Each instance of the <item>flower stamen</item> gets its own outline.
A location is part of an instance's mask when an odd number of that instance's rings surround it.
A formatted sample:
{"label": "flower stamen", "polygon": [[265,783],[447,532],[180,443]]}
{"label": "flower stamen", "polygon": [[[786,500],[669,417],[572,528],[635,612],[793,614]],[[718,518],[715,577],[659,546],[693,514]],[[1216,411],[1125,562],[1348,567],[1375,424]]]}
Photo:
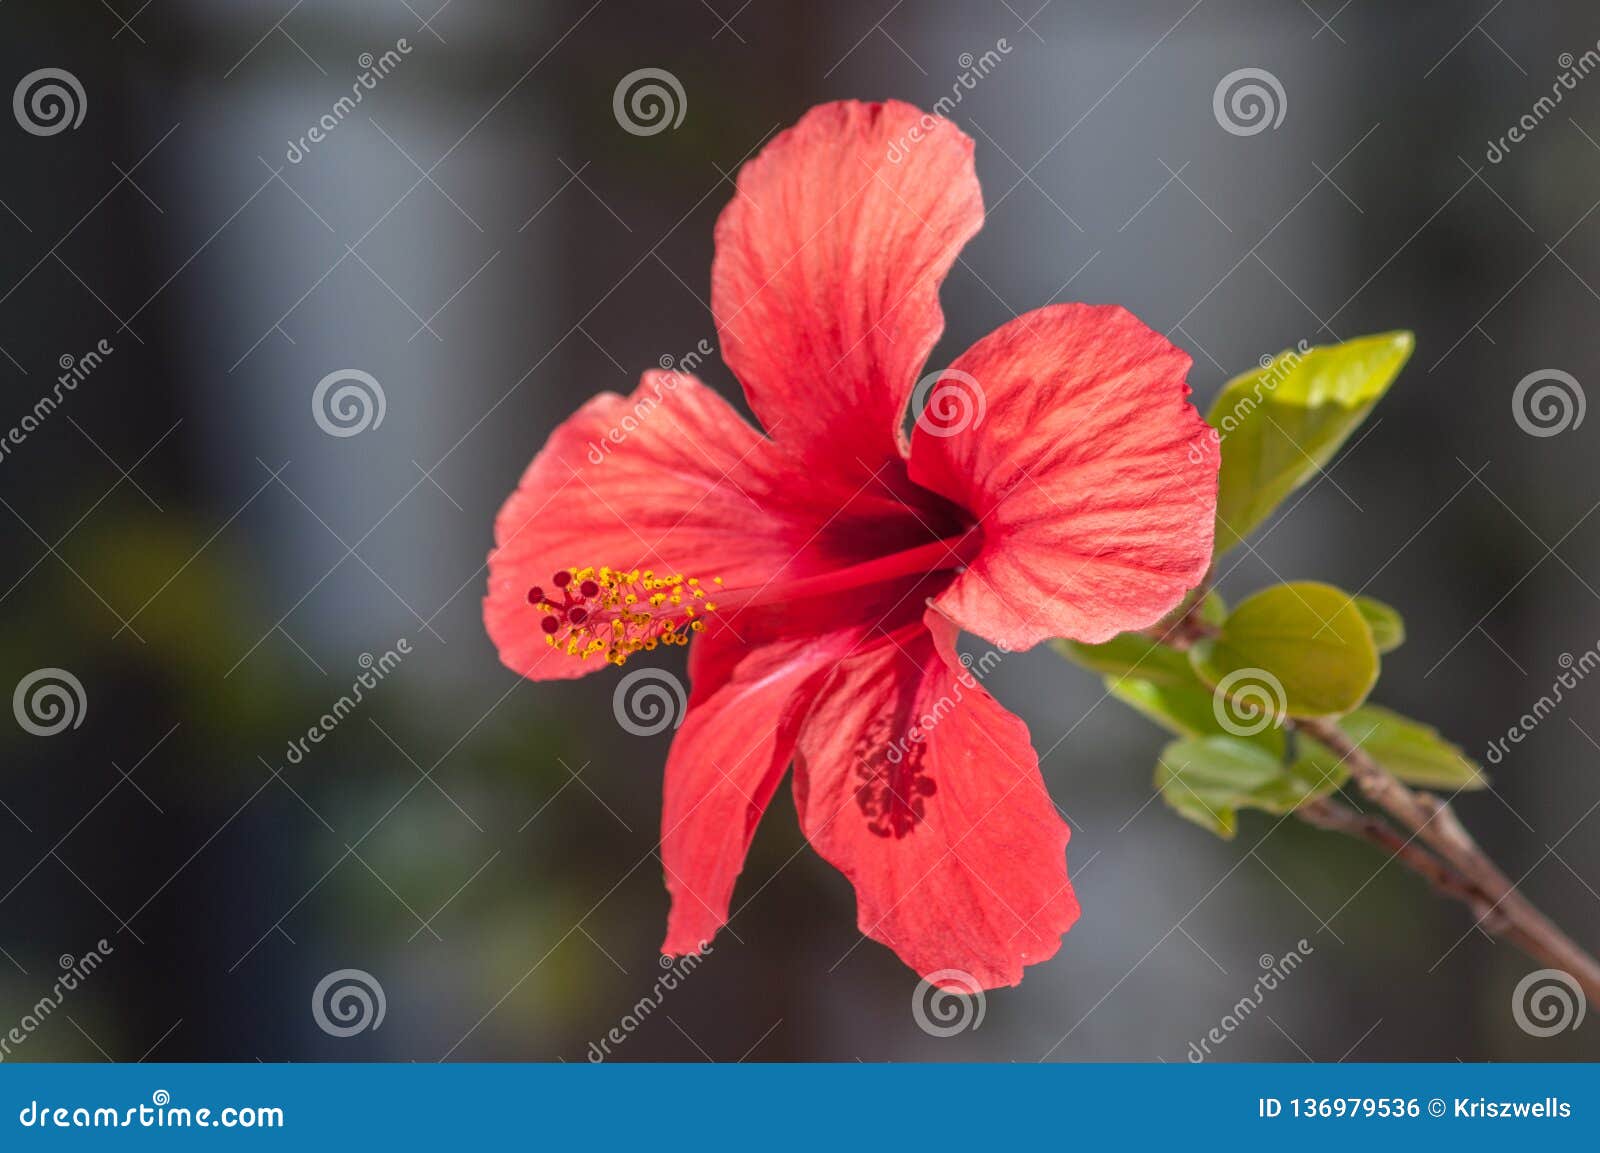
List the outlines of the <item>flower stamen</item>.
{"label": "flower stamen", "polygon": [[528,589],[527,600],[543,616],[540,623],[547,644],[581,660],[603,654],[607,662],[620,666],[637,651],[651,651],[661,645],[687,645],[692,633],[705,631],[705,617],[722,609],[732,621],[744,610],[822,599],[893,581],[964,567],[976,553],[980,535],[975,530],[823,573],[794,579],[768,579],[741,587],[726,588],[720,575],[707,581],[680,573],[659,574],[649,569],[618,570],[606,566],[561,569],[550,577],[554,592],[538,585]]}
{"label": "flower stamen", "polygon": [[635,651],[652,651],[660,645],[687,645],[691,633],[705,630],[704,616],[716,611],[717,605],[707,599],[699,579],[678,574],[658,575],[652,570],[616,570],[603,566],[559,570],[550,581],[560,595],[560,600],[539,585],[529,589],[528,602],[545,615],[540,623],[548,644],[581,661],[600,654],[608,662],[621,667]]}

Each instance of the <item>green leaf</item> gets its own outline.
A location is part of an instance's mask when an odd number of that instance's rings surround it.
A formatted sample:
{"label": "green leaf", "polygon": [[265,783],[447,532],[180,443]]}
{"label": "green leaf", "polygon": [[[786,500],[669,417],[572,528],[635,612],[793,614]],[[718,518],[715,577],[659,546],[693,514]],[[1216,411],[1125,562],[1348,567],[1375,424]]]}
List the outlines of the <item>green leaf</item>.
{"label": "green leaf", "polygon": [[1226,736],[1175,741],[1166,747],[1159,758],[1154,782],[1168,804],[1184,817],[1227,839],[1237,831],[1237,811],[1241,808],[1252,808],[1278,814],[1287,813],[1312,798],[1330,794],[1344,779],[1307,759],[1288,765],[1256,746]]}
{"label": "green leaf", "polygon": [[[1220,709],[1214,691],[1202,683],[1191,670],[1187,670],[1189,679],[1187,684],[1158,684],[1145,679],[1106,677],[1105,683],[1108,693],[1158,725],[1181,737],[1197,737],[1237,735],[1222,726]],[[1283,728],[1267,724],[1258,732],[1249,733],[1239,738],[1259,747],[1278,760],[1283,756],[1286,742]]]}
{"label": "green leaf", "polygon": [[[1208,589],[1201,599],[1197,597],[1196,590],[1192,590],[1183,600],[1180,605],[1153,627],[1153,631],[1159,634],[1166,632],[1171,626],[1192,613],[1203,622],[1214,626],[1219,625],[1226,615],[1227,611],[1225,603],[1219,594],[1213,589]],[[1197,610],[1195,605],[1198,598],[1200,602]]]}
{"label": "green leaf", "polygon": [[1387,604],[1365,596],[1357,596],[1354,603],[1368,624],[1379,653],[1387,653],[1399,647],[1405,640],[1405,628],[1403,619],[1397,610]]}
{"label": "green leaf", "polygon": [[1324,467],[1389,387],[1413,351],[1413,334],[1401,331],[1356,339],[1337,345],[1285,351],[1264,367],[1232,379],[1221,391],[1207,418],[1222,439],[1216,528],[1216,554],[1221,555],[1261,523],[1283,499]]}
{"label": "green leaf", "polygon": [[[1091,645],[1063,638],[1051,641],[1052,647],[1062,656],[1086,668],[1110,678],[1132,677],[1162,685],[1191,685],[1195,680],[1186,655],[1160,643],[1148,635],[1134,632],[1121,634],[1104,643]],[[1197,613],[1199,619],[1215,627],[1220,625],[1226,614],[1224,602],[1215,591],[1208,591]],[[1152,629],[1158,636],[1189,611],[1191,602],[1187,601]]]}
{"label": "green leaf", "polygon": [[1233,703],[1236,722],[1250,728],[1269,718],[1344,714],[1359,706],[1373,687],[1379,671],[1378,653],[1370,627],[1348,593],[1318,582],[1296,582],[1268,588],[1244,601],[1229,615],[1216,636],[1197,643],[1190,650],[1190,661],[1202,680],[1224,692]]}
{"label": "green leaf", "polygon": [[1432,727],[1376,705],[1367,705],[1340,719],[1337,725],[1356,743],[1397,778],[1411,784],[1448,790],[1484,788],[1490,782],[1487,774],[1458,747],[1445,739]]}
{"label": "green leaf", "polygon": [[1102,644],[1090,645],[1064,639],[1054,640],[1051,645],[1061,655],[1093,671],[1109,677],[1132,676],[1155,683],[1182,685],[1193,681],[1193,674],[1184,654],[1137,633],[1124,633]]}

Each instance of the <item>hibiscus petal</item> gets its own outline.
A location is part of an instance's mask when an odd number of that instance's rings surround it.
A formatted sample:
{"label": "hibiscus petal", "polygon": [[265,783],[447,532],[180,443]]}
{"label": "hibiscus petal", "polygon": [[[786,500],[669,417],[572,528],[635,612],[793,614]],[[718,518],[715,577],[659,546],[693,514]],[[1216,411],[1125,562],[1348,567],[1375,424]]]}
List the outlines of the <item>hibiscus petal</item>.
{"label": "hibiscus petal", "polygon": [[850,650],[859,632],[747,646],[726,632],[698,636],[690,651],[690,673],[693,688],[689,710],[669,753],[664,783],[661,854],[666,882],[672,901],[663,953],[699,953],[728,919],[732,894],[757,824],[790,762],[798,722],[836,659]]}
{"label": "hibiscus petal", "polygon": [[883,464],[904,456],[903,420],[915,379],[944,326],[937,288],[962,247],[983,223],[983,206],[973,164],[973,142],[951,124],[903,103],[871,104],[849,101],[816,107],[741,169],[735,197],[718,220],[711,295],[724,359],[741,381],[751,406],[775,440],[859,483]]}
{"label": "hibiscus petal", "polygon": [[606,665],[598,657],[580,662],[545,644],[540,612],[527,602],[530,587],[549,589],[552,575],[563,568],[608,565],[620,569],[645,568],[760,583],[789,561],[813,529],[795,516],[784,492],[792,466],[715,392],[687,374],[650,372],[630,397],[605,392],[593,398],[553,432],[497,516],[484,609],[486,628],[506,666],[535,680],[574,678]]}
{"label": "hibiscus petal", "polygon": [[1026,726],[989,696],[955,653],[956,627],[931,609],[924,619],[841,661],[803,721],[795,754],[795,793],[803,829],[814,847],[850,879],[856,890],[860,931],[888,945],[922,976],[958,969],[986,988],[1019,983],[1024,967],[1052,957],[1080,911],[1066,873],[1064,850],[1070,834],[1046,793]]}
{"label": "hibiscus petal", "polygon": [[1093,643],[1159,621],[1202,577],[1211,561],[1219,452],[1213,433],[1187,399],[1190,358],[1122,308],[1068,303],[1027,313],[990,334],[957,360],[913,429],[911,478],[965,507],[979,523],[984,541],[978,557],[935,603],[962,627],[1016,651],[1058,635]]}

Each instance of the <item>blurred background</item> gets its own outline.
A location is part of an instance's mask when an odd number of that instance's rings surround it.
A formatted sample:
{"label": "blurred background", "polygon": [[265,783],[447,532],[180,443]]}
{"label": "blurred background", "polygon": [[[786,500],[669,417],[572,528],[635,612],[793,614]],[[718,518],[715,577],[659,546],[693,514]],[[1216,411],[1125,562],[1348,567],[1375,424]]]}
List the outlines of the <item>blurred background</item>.
{"label": "blurred background", "polygon": [[[1074,824],[1069,857],[1084,914],[1055,959],[988,998],[982,1028],[930,1037],[910,1012],[916,976],[857,930],[850,886],[802,843],[786,788],[763,820],[735,898],[734,930],[633,1029],[621,1023],[655,987],[667,901],[655,852],[667,741],[626,732],[612,716],[613,675],[535,687],[500,666],[479,619],[493,515],[550,429],[588,396],[717,339],[707,304],[712,228],[740,164],[815,102],[850,97],[933,103],[959,88],[953,118],[974,138],[989,220],[946,282],[940,365],[1015,313],[1064,299],[1121,303],[1190,352],[1202,409],[1225,379],[1288,346],[1408,326],[1419,338],[1411,367],[1330,473],[1269,527],[1222,584],[1230,599],[1277,579],[1324,578],[1400,606],[1411,636],[1386,662],[1378,700],[1434,722],[1478,758],[1600,634],[1600,493],[1594,421],[1535,438],[1512,420],[1512,390],[1529,372],[1560,369],[1587,387],[1600,367],[1600,78],[1584,77],[1494,164],[1487,152],[1600,36],[1586,3],[922,2],[355,0],[13,0],[0,9],[0,77],[7,92],[44,67],[71,73],[84,118],[45,135],[25,104],[0,125],[0,428],[21,432],[0,458],[0,690],[50,668],[77,680],[76,724],[48,737],[0,724],[0,1031],[29,1014],[69,961],[107,941],[111,953],[6,1059],[580,1059],[617,1027],[616,1059],[1181,1060],[1256,982],[1259,959],[1310,944],[1308,959],[1214,1053],[1225,1060],[1594,1057],[1600,1025],[1538,1040],[1513,1023],[1510,991],[1534,965],[1365,846],[1251,813],[1227,844],[1152,803],[1151,768],[1165,737],[1044,649],[1007,660],[986,684],[1031,726],[1050,790]],[[1458,810],[1526,892],[1592,950],[1600,937],[1600,685],[1583,684]],[[310,1009],[318,981],[343,968],[371,973],[386,997],[382,1027],[339,1038]],[[648,136],[626,131],[612,110],[618,82],[641,67],[667,70],[682,85],[682,123]],[[1242,67],[1268,70],[1283,88],[1282,122],[1246,136],[1225,130],[1212,108],[1219,81]],[[313,413],[317,384],[342,369],[369,374],[385,401],[358,435],[330,435]],[[366,672],[382,679],[320,744],[291,747]],[[303,139],[366,74],[372,83],[319,140]],[[698,373],[729,397],[738,385],[714,354]],[[966,89],[959,78],[990,51],[999,62]]]}

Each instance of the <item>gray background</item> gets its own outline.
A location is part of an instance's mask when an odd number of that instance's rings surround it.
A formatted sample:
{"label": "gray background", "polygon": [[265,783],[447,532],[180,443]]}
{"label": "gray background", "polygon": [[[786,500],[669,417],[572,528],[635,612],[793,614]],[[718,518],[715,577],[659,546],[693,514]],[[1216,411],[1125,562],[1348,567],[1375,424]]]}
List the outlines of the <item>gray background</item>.
{"label": "gray background", "polygon": [[[47,65],[71,70],[88,95],[81,127],[43,138],[0,121],[0,426],[11,427],[51,385],[57,361],[107,339],[116,351],[0,468],[0,687],[44,666],[68,668],[86,687],[84,723],[49,739],[0,725],[0,1028],[48,990],[58,959],[107,938],[116,952],[11,1058],[578,1058],[652,987],[667,903],[654,850],[667,736],[638,739],[613,721],[610,677],[543,686],[520,683],[497,663],[478,610],[493,513],[552,426],[585,399],[709,338],[711,228],[741,161],[817,101],[894,96],[929,108],[958,78],[961,53],[1013,48],[953,114],[974,139],[989,219],[943,287],[947,329],[935,366],[1016,313],[1061,299],[1120,302],[1191,352],[1199,401],[1266,352],[1403,326],[1418,332],[1418,353],[1359,441],[1227,574],[1231,598],[1276,579],[1325,578],[1402,606],[1411,628],[1377,695],[1480,752],[1600,636],[1595,423],[1534,439],[1512,421],[1512,388],[1547,367],[1595,380],[1600,259],[1600,78],[1591,77],[1499,165],[1484,153],[1600,34],[1593,6],[1576,3],[1001,3],[516,3],[485,0],[181,2],[11,0],[0,8],[0,89]],[[1178,1059],[1251,988],[1261,957],[1309,940],[1313,955],[1217,1052],[1228,1060],[1595,1056],[1596,1025],[1541,1041],[1514,1026],[1510,990],[1533,965],[1363,846],[1255,815],[1225,844],[1149,801],[1159,732],[1101,696],[1099,682],[1042,651],[1007,660],[988,686],[1031,726],[1050,790],[1075,824],[1069,860],[1085,913],[1056,959],[988,998],[982,1027],[945,1040],[924,1035],[909,1012],[915,975],[856,931],[849,885],[803,845],[784,789],[761,826],[735,904],[762,888],[702,966],[617,1051],[625,1059]],[[1461,814],[1529,894],[1590,947],[1600,945],[1599,686],[1584,686],[1495,772],[1495,790],[1462,800]],[[322,975],[348,966],[374,973],[388,996],[383,1027],[340,1041],[315,1026],[309,998]],[[382,382],[385,421],[354,438],[327,437],[311,418],[310,391],[327,372],[354,366]],[[672,71],[688,97],[682,126],[647,138],[624,133],[611,113],[616,82],[647,65]],[[1211,110],[1218,80],[1243,66],[1270,70],[1287,95],[1282,125],[1249,137],[1223,132]],[[297,766],[284,747],[402,636],[414,650],[359,711]],[[400,36],[414,49],[299,165],[285,150]],[[731,398],[738,386],[715,357],[700,373]]]}

